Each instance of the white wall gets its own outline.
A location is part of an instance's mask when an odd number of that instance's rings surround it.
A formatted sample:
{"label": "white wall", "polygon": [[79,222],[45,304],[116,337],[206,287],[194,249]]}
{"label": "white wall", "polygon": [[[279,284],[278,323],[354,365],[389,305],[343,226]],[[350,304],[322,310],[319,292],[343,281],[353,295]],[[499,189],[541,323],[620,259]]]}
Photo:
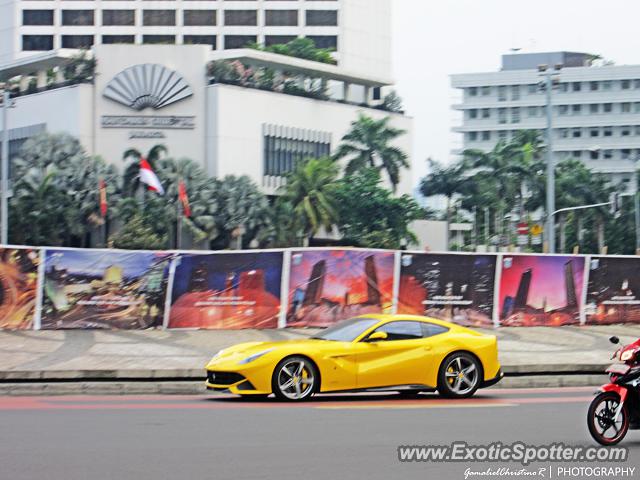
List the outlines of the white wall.
{"label": "white wall", "polygon": [[[222,176],[230,174],[249,176],[261,186],[263,181],[263,125],[267,124],[326,132],[331,133],[331,145],[334,150],[360,112],[375,118],[391,115],[393,125],[408,132],[399,139],[397,146],[411,156],[412,118],[376,110],[337,103],[316,100],[246,88],[216,84],[208,87],[208,113],[211,123],[207,136],[209,156],[211,163],[208,167],[211,174]],[[398,193],[412,194],[411,170],[403,170]]]}
{"label": "white wall", "polygon": [[18,50],[20,46],[15,44],[16,30],[17,20],[21,22],[22,18],[18,18],[18,10],[17,5],[21,2],[15,1],[2,1],[0,4],[0,64],[13,60],[14,54]]}
{"label": "white wall", "polygon": [[447,222],[443,221],[419,220],[414,222],[410,225],[410,229],[416,236],[418,240],[417,244],[410,245],[409,248],[419,250],[426,250],[436,252],[448,251],[446,244]]}

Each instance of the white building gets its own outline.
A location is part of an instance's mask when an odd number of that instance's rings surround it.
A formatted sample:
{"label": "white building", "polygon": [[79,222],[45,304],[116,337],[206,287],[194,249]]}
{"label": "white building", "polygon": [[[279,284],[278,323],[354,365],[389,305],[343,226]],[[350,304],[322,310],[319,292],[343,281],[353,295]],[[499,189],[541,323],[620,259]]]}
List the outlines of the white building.
{"label": "white building", "polygon": [[546,53],[505,55],[502,59],[502,70],[495,72],[452,75],[452,87],[462,90],[462,102],[453,106],[462,113],[462,124],[453,130],[463,135],[463,148],[476,148],[488,151],[500,140],[509,140],[517,130],[542,130],[546,128],[545,93],[538,87],[541,80],[537,67],[543,63],[551,68],[563,65],[557,76],[559,82],[553,93],[553,148],[556,161],[569,157],[579,159],[595,171],[607,174],[613,182],[635,183],[634,174],[640,154],[640,66],[592,65],[593,55],[569,52],[552,52]]}
{"label": "white building", "polygon": [[0,2],[0,65],[46,51],[67,48],[79,49],[102,44],[205,44],[215,50],[243,48],[249,41],[267,45],[286,42],[301,36],[312,38],[317,46],[336,50],[340,66],[357,73],[389,78],[391,70],[391,0],[205,0],[201,1],[185,0],[162,1],[134,0],[23,0]]}
{"label": "white building", "polygon": [[[63,50],[28,56],[0,67],[0,81],[19,78],[20,91],[14,97],[15,108],[9,110],[10,149],[14,154],[26,138],[40,131],[66,132],[79,138],[89,154],[98,155],[121,168],[123,153],[131,147],[144,152],[156,144],[165,144],[173,158],[187,157],[199,162],[211,176],[248,175],[269,194],[273,194],[297,160],[332,152],[361,112],[375,118],[390,116],[394,126],[408,131],[396,144],[410,155],[412,139],[412,119],[401,114],[386,112],[374,107],[381,102],[374,99],[374,90],[392,84],[388,78],[353,72],[342,66],[331,65],[248,49],[216,51],[201,45],[97,45],[91,50],[97,64],[92,82],[76,83],[61,80],[62,68],[76,52]],[[276,72],[276,77],[294,78],[292,85],[297,92],[284,93],[282,89],[261,89],[249,84],[233,85],[207,74],[211,61],[237,61],[255,70],[266,67]],[[309,98],[307,90],[311,84],[332,86],[333,97]],[[399,193],[411,193],[412,180],[410,171],[403,171]]]}

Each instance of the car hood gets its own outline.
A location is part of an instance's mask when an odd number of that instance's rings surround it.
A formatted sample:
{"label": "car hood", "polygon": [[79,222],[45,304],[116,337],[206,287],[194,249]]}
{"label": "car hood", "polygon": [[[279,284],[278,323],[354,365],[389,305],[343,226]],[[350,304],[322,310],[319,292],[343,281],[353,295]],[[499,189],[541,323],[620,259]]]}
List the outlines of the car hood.
{"label": "car hood", "polygon": [[247,342],[234,345],[223,349],[214,356],[209,363],[209,365],[222,362],[241,360],[252,355],[269,350],[283,349],[304,352],[304,349],[312,346],[316,347],[320,344],[331,343],[336,343],[313,339],[298,339],[291,340],[264,342]]}

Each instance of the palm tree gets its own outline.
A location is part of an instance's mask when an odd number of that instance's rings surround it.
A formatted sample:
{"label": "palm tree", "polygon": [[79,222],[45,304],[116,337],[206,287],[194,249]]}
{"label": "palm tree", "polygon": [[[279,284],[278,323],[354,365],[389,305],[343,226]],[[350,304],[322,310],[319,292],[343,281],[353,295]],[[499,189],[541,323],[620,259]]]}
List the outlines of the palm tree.
{"label": "palm tree", "polygon": [[317,159],[310,159],[297,165],[294,171],[288,175],[286,185],[283,190],[283,201],[289,202],[292,206],[296,224],[303,233],[306,247],[309,242],[322,226],[329,232],[338,221],[338,215],[332,192],[339,174],[339,167],[330,157],[324,157]]}
{"label": "palm tree", "polygon": [[446,198],[446,223],[447,221],[446,243],[447,249],[449,246],[449,231],[451,220],[451,201],[455,195],[464,194],[469,192],[471,180],[467,175],[467,171],[463,162],[455,163],[449,166],[445,166],[438,162],[428,158],[430,172],[422,181],[420,187],[420,192],[426,197],[441,195]]}
{"label": "palm tree", "polygon": [[407,156],[400,148],[390,145],[392,141],[404,134],[405,130],[395,128],[389,125],[391,117],[386,117],[379,120],[360,114],[357,120],[351,123],[351,129],[342,139],[342,143],[338,148],[334,156],[336,160],[348,157],[349,160],[345,170],[345,175],[350,175],[358,171],[371,167],[386,171],[395,192],[399,183],[401,169],[409,167]]}
{"label": "palm tree", "polygon": [[141,159],[144,158],[148,161],[152,169],[156,169],[156,164],[163,154],[167,155],[167,148],[163,145],[157,144],[159,145],[154,145],[144,157],[140,151],[134,148],[126,150],[123,155],[123,160],[131,159],[134,161],[126,167],[123,176],[123,190],[127,196],[134,196],[140,186],[139,172]]}

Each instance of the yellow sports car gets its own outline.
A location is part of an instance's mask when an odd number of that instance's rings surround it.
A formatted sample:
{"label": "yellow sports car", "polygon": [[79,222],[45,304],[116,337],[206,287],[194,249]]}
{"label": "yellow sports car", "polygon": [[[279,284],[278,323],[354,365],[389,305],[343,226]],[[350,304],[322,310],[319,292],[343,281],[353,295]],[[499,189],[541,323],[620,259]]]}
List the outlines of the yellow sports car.
{"label": "yellow sports car", "polygon": [[443,396],[461,398],[472,396],[477,389],[495,384],[502,378],[495,336],[483,334],[448,322],[420,316],[381,315],[366,315],[343,321],[323,331],[316,336],[301,340],[242,343],[218,352],[207,365],[207,388],[242,395],[265,396],[273,393],[279,399],[293,401],[306,400],[315,393],[362,390],[390,390],[411,393],[438,390]]}

